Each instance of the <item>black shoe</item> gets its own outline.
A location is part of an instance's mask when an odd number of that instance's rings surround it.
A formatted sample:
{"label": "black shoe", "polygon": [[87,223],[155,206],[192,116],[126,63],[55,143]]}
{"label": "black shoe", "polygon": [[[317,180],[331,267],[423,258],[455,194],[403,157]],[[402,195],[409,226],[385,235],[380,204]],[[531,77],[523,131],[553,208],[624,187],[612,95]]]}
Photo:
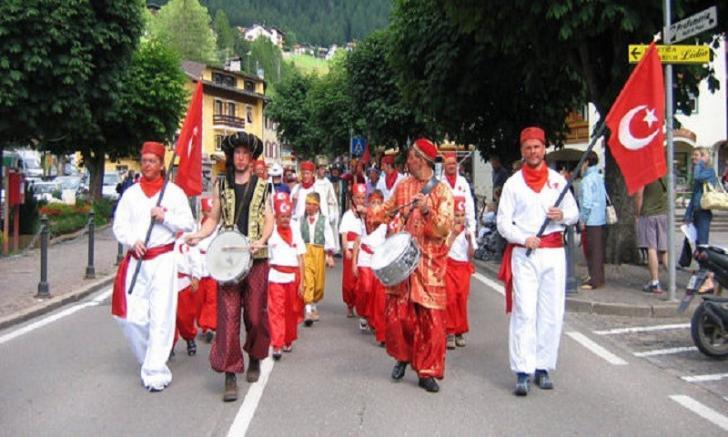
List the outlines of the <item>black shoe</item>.
{"label": "black shoe", "polygon": [[171,359],[175,357],[175,353],[173,348],[170,352],[169,357],[168,355],[168,360],[173,360]]}
{"label": "black shoe", "polygon": [[238,389],[236,375],[233,373],[225,373],[225,386],[223,396],[223,402],[229,402],[236,401],[238,397]]}
{"label": "black shoe", "polygon": [[400,380],[404,377],[406,368],[407,366],[407,362],[402,361],[398,361],[395,365],[392,371],[391,376],[395,381],[399,381]]}
{"label": "black shoe", "polygon": [[257,382],[259,378],[260,374],[260,363],[259,359],[254,358],[250,357],[248,369],[246,374],[246,378],[247,382],[252,383]]}
{"label": "black shoe", "polygon": [[534,381],[537,386],[542,389],[546,390],[550,390],[554,388],[554,385],[547,371],[543,370],[537,370],[534,377]]}
{"label": "black shoe", "polygon": [[307,318],[306,320],[305,318],[304,325],[307,327],[311,327],[313,324],[313,319],[309,318]]}
{"label": "black shoe", "polygon": [[196,355],[197,350],[197,346],[195,341],[194,339],[192,340],[187,340],[187,352],[188,356],[192,356]]}
{"label": "black shoe", "polygon": [[282,356],[281,349],[277,349],[272,352],[272,357],[274,361],[278,361],[280,360]]}
{"label": "black shoe", "polygon": [[214,332],[212,331],[208,331],[204,333],[204,339],[206,343],[210,344],[212,341],[214,337]]}
{"label": "black shoe", "polygon": [[423,388],[428,392],[433,393],[435,393],[439,391],[439,386],[433,377],[427,377],[425,378],[419,378],[419,382],[418,385]]}
{"label": "black shoe", "polygon": [[161,392],[165,389],[163,388],[157,388],[150,386],[146,387],[144,388],[146,388],[148,392],[152,393],[156,393]]}

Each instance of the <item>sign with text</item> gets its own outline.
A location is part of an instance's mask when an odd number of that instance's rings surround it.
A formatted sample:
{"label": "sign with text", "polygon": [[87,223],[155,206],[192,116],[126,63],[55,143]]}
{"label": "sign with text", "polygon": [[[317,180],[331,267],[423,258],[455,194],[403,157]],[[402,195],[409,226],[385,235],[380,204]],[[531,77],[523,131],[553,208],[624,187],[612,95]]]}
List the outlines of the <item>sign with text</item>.
{"label": "sign with text", "polygon": [[709,8],[675,23],[674,23],[664,30],[665,41],[671,44],[675,43],[713,28],[717,26],[717,9],[715,5]]}
{"label": "sign with text", "polygon": [[351,155],[355,157],[359,157],[363,155],[365,148],[366,143],[366,139],[362,137],[353,137],[351,143],[350,147],[350,151]]}
{"label": "sign with text", "polygon": [[[663,64],[704,64],[710,62],[710,48],[706,45],[657,45],[659,55]],[[628,59],[629,63],[638,63],[641,59],[649,45],[628,45]]]}

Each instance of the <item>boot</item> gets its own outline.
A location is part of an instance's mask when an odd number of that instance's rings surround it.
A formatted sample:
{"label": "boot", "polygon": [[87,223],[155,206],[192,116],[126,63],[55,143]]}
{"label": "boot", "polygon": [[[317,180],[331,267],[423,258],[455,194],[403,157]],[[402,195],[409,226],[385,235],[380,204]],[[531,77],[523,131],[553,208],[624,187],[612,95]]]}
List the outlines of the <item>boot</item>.
{"label": "boot", "polygon": [[229,402],[236,401],[238,397],[238,389],[236,375],[233,373],[229,373],[225,372],[225,386],[223,396],[223,402]]}
{"label": "boot", "polygon": [[529,391],[529,375],[526,373],[522,373],[520,371],[517,375],[517,379],[516,386],[514,392],[515,396],[526,396]]}
{"label": "boot", "polygon": [[427,377],[425,378],[419,378],[419,382],[418,385],[423,388],[428,392],[433,393],[435,393],[439,391],[439,386],[433,377]]}
{"label": "boot", "polygon": [[193,339],[191,340],[187,340],[187,352],[188,356],[192,356],[196,355],[197,350],[197,346],[195,340]]}
{"label": "boot", "polygon": [[545,370],[537,369],[534,376],[534,381],[537,386],[542,389],[546,390],[550,390],[554,388],[554,385],[547,371]]}
{"label": "boot", "polygon": [[464,347],[466,346],[466,342],[465,339],[462,334],[460,334],[455,336],[455,345],[458,347]]}
{"label": "boot", "polygon": [[260,360],[255,358],[251,357],[249,359],[249,364],[248,369],[246,374],[246,378],[247,382],[252,383],[257,382],[259,378],[260,374]]}
{"label": "boot", "polygon": [[401,380],[404,376],[407,365],[407,362],[402,361],[398,361],[395,365],[392,371],[391,376],[395,381],[397,381]]}

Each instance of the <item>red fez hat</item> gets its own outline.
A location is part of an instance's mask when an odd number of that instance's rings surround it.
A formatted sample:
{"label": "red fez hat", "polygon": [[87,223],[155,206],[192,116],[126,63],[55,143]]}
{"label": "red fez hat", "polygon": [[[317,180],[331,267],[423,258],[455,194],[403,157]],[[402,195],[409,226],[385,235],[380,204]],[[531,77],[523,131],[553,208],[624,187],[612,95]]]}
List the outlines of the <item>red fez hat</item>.
{"label": "red fez hat", "polygon": [[431,162],[435,161],[438,153],[437,148],[431,141],[425,138],[420,138],[415,141],[413,147],[426,159]]}
{"label": "red fez hat", "polygon": [[366,185],[361,183],[357,183],[353,185],[352,190],[353,195],[366,194],[367,188],[366,190]]}
{"label": "red fez hat", "polygon": [[457,212],[464,212],[465,210],[465,201],[466,203],[465,197],[461,196],[455,196],[454,199],[454,211]]}
{"label": "red fez hat", "polygon": [[444,154],[443,152],[444,163],[453,162],[457,163],[457,157],[456,152],[445,152]]}
{"label": "red fez hat", "polygon": [[393,155],[384,155],[381,159],[381,164],[383,165],[385,164],[394,165],[395,161],[395,156]]}
{"label": "red fez hat", "polygon": [[212,209],[212,203],[213,201],[212,197],[204,197],[202,198],[201,199],[201,210],[204,212],[210,212]]}
{"label": "red fez hat", "polygon": [[315,164],[311,161],[305,161],[300,164],[301,171],[311,171],[311,172],[315,171]]}
{"label": "red fez hat", "polygon": [[533,126],[527,127],[522,130],[520,134],[520,143],[523,144],[526,140],[533,139],[539,140],[544,145],[546,145],[545,135],[544,130],[538,127]]}
{"label": "red fez hat", "polygon": [[160,160],[164,161],[165,151],[165,147],[163,144],[156,142],[145,142],[142,147],[141,154],[153,154],[159,156]]}
{"label": "red fez hat", "polygon": [[274,197],[274,204],[275,214],[278,215],[284,214],[291,213],[292,209],[292,205],[289,194],[285,192],[277,192]]}

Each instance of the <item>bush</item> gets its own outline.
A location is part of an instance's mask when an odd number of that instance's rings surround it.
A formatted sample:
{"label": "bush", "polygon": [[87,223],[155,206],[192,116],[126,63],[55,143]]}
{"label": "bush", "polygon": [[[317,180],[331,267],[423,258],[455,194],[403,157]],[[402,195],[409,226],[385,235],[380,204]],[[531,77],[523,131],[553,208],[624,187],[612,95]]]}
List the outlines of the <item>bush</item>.
{"label": "bush", "polygon": [[114,201],[107,199],[102,199],[94,202],[93,207],[95,214],[95,223],[98,225],[105,224],[111,219],[114,206]]}
{"label": "bush", "polygon": [[55,236],[66,234],[79,230],[87,226],[89,214],[93,207],[95,215],[94,223],[98,226],[108,223],[112,206],[111,202],[107,200],[98,201],[92,204],[86,201],[78,199],[75,205],[68,205],[61,203],[57,203],[43,204],[39,209],[40,214],[44,214],[49,218],[49,222],[51,233]]}

